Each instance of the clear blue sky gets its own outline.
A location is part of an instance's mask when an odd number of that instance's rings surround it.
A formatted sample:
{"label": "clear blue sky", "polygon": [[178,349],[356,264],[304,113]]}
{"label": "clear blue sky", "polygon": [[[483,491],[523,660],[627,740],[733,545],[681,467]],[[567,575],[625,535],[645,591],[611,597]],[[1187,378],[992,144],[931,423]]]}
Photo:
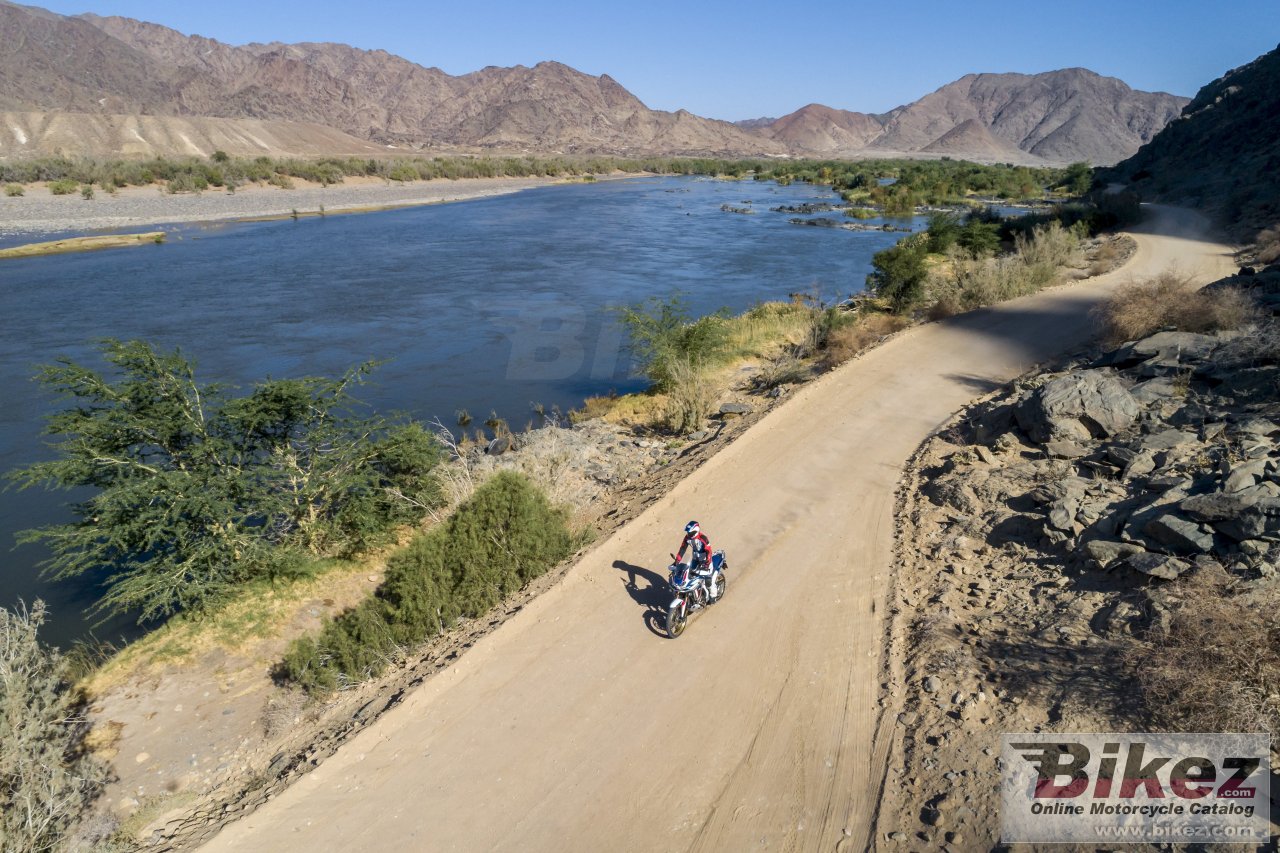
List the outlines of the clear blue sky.
{"label": "clear blue sky", "polygon": [[592,74],[608,73],[654,109],[684,109],[713,118],[736,119],[783,114],[811,102],[876,113],[913,100],[969,72],[1036,72],[1078,65],[1120,79],[1137,88],[1192,96],[1199,86],[1275,47],[1280,39],[1280,0],[1229,0],[1221,5],[1203,0],[1061,0],[1052,4],[1034,0],[918,0],[907,5],[889,0],[821,0],[793,3],[652,0],[635,3],[538,2],[507,0],[465,3],[404,0],[218,0],[214,2],[176,2],[160,0],[39,0],[33,3],[65,15],[85,12],[132,17],[235,44],[257,41],[338,41],[369,49],[380,48],[457,75],[490,65],[534,64],[551,58]]}

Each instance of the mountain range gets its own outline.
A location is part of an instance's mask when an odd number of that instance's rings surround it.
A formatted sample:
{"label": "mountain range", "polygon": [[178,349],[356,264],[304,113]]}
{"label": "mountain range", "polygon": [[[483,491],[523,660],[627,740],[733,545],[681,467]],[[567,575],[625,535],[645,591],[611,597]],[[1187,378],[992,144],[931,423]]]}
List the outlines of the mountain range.
{"label": "mountain range", "polygon": [[1063,163],[1081,160],[1110,164],[1130,155],[1180,112],[1186,98],[1132,90],[1121,81],[1078,68],[1037,74],[971,74],[913,102],[877,116],[812,104],[784,117],[731,124],[680,111],[653,111],[609,75],[591,76],[554,61],[527,67],[489,67],[458,77],[379,50],[367,51],[336,43],[230,45],[129,18],[86,15],[69,17],[0,0],[0,157],[39,153],[92,154],[211,153],[214,144],[233,154],[359,154],[391,150],[564,154],[863,157],[878,156],[950,156],[992,162]]}

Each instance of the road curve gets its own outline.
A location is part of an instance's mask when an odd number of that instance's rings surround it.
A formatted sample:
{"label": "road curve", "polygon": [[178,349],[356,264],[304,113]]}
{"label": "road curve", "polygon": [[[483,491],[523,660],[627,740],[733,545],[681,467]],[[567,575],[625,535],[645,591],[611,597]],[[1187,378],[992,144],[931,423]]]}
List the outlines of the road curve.
{"label": "road curve", "polygon": [[[1189,211],[1153,207],[1146,226],[1135,231],[1138,253],[1117,273],[911,330],[802,389],[648,510],[591,551],[556,585],[287,791],[210,840],[205,851],[739,850],[864,850],[884,763],[874,746],[881,611],[892,553],[894,494],[904,464],[920,443],[968,401],[1087,339],[1096,331],[1088,311],[1115,284],[1171,266],[1208,281],[1234,270],[1228,247],[1207,241],[1205,221]],[[725,601],[695,618],[680,641],[663,640],[645,625],[646,603],[664,602],[661,571],[684,523],[692,517],[731,558]]]}

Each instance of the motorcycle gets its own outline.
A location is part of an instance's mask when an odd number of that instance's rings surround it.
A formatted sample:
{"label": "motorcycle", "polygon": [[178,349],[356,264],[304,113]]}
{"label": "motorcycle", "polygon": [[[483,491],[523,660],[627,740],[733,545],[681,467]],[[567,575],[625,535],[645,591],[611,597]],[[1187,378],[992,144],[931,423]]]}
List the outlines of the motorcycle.
{"label": "motorcycle", "polygon": [[727,584],[725,572],[729,566],[723,549],[712,552],[710,564],[711,568],[710,574],[701,574],[694,571],[691,563],[683,563],[673,554],[673,562],[668,568],[670,585],[675,597],[667,609],[666,628],[669,638],[676,639],[684,632],[689,616],[692,612],[716,603],[723,598]]}

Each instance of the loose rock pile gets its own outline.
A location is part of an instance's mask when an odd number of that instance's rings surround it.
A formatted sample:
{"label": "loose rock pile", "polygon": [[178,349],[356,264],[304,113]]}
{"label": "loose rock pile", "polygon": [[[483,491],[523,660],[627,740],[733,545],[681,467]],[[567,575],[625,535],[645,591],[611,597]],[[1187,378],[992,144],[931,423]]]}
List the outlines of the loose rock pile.
{"label": "loose rock pile", "polygon": [[1078,357],[1059,369],[1030,378],[972,409],[921,450],[905,483],[899,515],[899,570],[890,606],[889,656],[882,691],[887,708],[888,766],[875,844],[888,849],[990,850],[998,841],[1001,732],[1143,730],[1152,723],[1128,666],[1167,631],[1182,608],[1202,589],[1231,587],[1241,606],[1280,583],[1280,338],[1273,325],[1240,333],[1192,334],[1166,330],[1110,351]]}

